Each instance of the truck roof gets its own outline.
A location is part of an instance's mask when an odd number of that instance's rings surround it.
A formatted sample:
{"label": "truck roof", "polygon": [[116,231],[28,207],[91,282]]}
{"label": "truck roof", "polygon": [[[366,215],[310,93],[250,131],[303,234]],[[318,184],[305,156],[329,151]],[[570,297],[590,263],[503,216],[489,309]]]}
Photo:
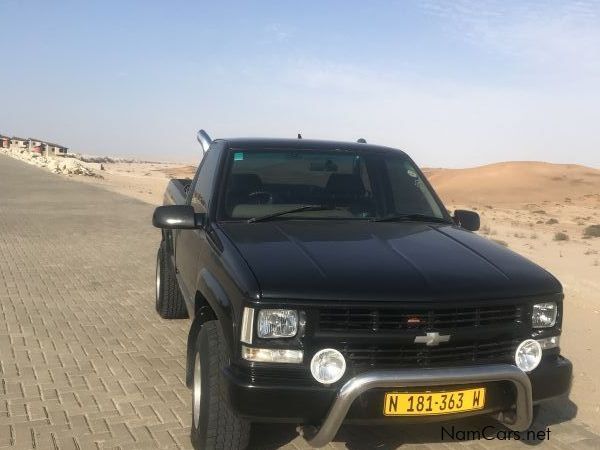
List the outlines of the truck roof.
{"label": "truck roof", "polygon": [[218,140],[225,141],[230,148],[241,149],[279,149],[286,150],[290,149],[303,150],[338,150],[342,149],[354,151],[381,152],[398,152],[406,156],[405,152],[395,148],[364,143],[324,140],[300,139],[264,138],[227,138]]}

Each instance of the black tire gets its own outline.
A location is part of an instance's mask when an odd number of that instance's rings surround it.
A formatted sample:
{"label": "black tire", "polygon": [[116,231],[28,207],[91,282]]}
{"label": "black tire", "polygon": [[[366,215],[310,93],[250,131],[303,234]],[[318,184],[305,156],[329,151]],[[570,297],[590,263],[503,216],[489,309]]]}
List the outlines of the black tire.
{"label": "black tire", "polygon": [[165,249],[165,244],[163,240],[158,250],[156,265],[156,285],[155,290],[156,310],[163,319],[180,319],[188,317],[185,302],[178,286],[174,270],[168,259]]}
{"label": "black tire", "polygon": [[210,321],[203,324],[197,339],[194,351],[194,357],[192,392],[192,416],[191,439],[194,448],[200,450],[241,450],[247,448],[250,436],[250,423],[238,416],[230,407],[227,399],[226,386],[222,372],[228,361],[227,347],[220,327],[217,321]]}

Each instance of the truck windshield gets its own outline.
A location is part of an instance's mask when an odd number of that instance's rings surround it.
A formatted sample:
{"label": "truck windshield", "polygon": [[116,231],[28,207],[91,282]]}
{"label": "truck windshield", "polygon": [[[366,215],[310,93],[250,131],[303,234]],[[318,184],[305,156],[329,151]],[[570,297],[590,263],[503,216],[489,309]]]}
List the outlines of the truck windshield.
{"label": "truck windshield", "polygon": [[409,159],[401,153],[387,152],[371,152],[292,150],[247,151],[239,149],[229,151],[228,171],[221,210],[223,220],[246,220],[255,221],[267,218],[275,220],[322,219],[391,220],[397,219],[426,220],[444,220],[443,206],[436,201],[431,191],[423,181],[420,173]]}

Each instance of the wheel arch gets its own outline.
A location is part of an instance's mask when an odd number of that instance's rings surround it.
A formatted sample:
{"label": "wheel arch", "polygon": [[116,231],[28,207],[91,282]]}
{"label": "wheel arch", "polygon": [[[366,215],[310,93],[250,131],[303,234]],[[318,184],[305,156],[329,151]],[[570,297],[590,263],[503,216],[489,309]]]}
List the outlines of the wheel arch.
{"label": "wheel arch", "polygon": [[217,316],[207,300],[203,296],[200,292],[196,292],[194,302],[195,314],[188,335],[187,341],[186,362],[186,384],[188,388],[192,388],[193,377],[194,351],[198,335],[201,329],[203,324],[209,321],[217,319]]}
{"label": "wheel arch", "polygon": [[194,314],[192,324],[188,335],[187,346],[186,371],[186,385],[190,388],[192,382],[194,347],[199,333],[204,323],[212,320],[217,320],[222,329],[230,353],[233,347],[233,325],[231,303],[227,294],[216,278],[206,269],[202,269],[198,275],[197,290],[194,299]]}

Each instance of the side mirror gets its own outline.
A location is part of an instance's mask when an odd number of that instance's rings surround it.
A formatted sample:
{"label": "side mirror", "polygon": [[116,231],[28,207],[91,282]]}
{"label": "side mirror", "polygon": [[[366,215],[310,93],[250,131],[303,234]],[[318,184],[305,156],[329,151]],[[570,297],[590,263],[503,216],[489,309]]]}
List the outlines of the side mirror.
{"label": "side mirror", "polygon": [[163,229],[194,229],[199,228],[202,224],[203,220],[199,220],[197,225],[197,220],[195,212],[192,206],[188,205],[171,205],[169,206],[160,206],[155,209],[152,220],[153,226]]}
{"label": "side mirror", "polygon": [[479,230],[480,226],[480,219],[479,214],[475,212],[466,210],[455,210],[453,219],[456,224],[465,229],[471,231],[475,231]]}

